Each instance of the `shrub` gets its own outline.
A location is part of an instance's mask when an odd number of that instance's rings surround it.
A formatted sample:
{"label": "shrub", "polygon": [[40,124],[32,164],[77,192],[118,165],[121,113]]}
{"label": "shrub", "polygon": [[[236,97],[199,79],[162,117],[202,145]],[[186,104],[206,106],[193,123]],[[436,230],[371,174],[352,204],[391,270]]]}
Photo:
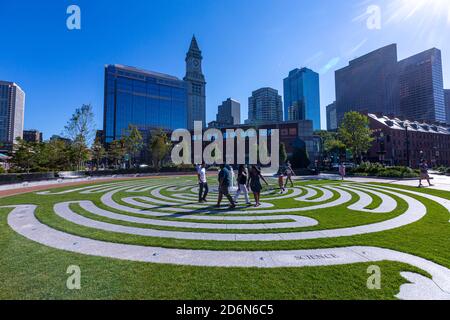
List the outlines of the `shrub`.
{"label": "shrub", "polygon": [[419,176],[419,173],[411,168],[398,166],[392,167],[385,167],[378,163],[370,163],[366,162],[361,164],[361,165],[354,169],[350,170],[349,175],[370,176],[377,177],[396,178],[414,178]]}

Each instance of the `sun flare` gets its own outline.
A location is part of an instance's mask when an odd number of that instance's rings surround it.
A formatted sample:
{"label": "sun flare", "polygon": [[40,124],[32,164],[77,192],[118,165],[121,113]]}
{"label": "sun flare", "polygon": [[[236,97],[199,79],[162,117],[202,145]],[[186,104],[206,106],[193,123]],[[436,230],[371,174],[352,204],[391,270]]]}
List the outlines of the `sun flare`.
{"label": "sun flare", "polygon": [[421,21],[425,21],[432,24],[442,22],[445,18],[445,22],[450,26],[450,0],[397,0],[391,2],[388,6],[388,21],[395,21],[399,22],[408,20],[413,18],[417,18]]}

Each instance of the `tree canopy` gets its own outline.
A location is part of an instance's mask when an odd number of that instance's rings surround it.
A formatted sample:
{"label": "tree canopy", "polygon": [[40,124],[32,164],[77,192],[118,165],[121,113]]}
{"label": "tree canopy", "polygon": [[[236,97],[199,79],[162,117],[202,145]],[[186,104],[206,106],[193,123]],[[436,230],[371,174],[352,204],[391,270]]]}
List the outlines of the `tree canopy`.
{"label": "tree canopy", "polygon": [[369,127],[369,121],[368,117],[357,112],[350,112],[345,114],[343,121],[339,129],[339,136],[341,140],[353,154],[357,162],[361,162],[362,155],[367,152],[370,148],[374,139],[372,136],[372,132]]}

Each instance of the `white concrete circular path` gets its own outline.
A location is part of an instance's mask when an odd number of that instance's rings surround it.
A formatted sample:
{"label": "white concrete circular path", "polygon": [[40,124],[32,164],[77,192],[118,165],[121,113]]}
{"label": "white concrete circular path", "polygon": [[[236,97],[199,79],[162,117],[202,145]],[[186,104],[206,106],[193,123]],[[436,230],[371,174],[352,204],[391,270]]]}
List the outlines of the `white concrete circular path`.
{"label": "white concrete circular path", "polygon": [[[310,186],[290,189],[288,194],[278,196],[283,199],[291,198],[304,205],[296,208],[282,209],[273,209],[269,206],[258,209],[247,209],[243,211],[213,210],[207,205],[194,204],[196,188],[190,186],[150,185],[144,182],[136,183],[117,183],[77,188],[56,193],[42,192],[42,196],[76,193],[85,194],[101,194],[102,205],[112,210],[100,208],[90,201],[83,200],[57,203],[54,208],[55,214],[72,223],[99,230],[118,233],[163,238],[220,241],[280,241],[342,237],[379,232],[399,228],[418,221],[427,214],[426,207],[418,200],[407,195],[419,196],[436,202],[450,209],[450,201],[442,198],[412,191],[389,187],[355,184],[335,184]],[[53,248],[82,254],[142,262],[197,266],[270,268],[339,265],[367,262],[376,262],[385,260],[406,263],[421,269],[432,275],[432,280],[414,273],[402,273],[403,277],[413,283],[402,286],[398,298],[405,299],[450,299],[450,270],[425,259],[408,254],[386,249],[370,247],[355,247],[305,250],[248,252],[244,251],[215,251],[170,249],[112,243],[80,237],[56,230],[38,221],[35,216],[36,205],[20,205],[13,208],[8,217],[8,225],[19,234],[33,241]],[[270,233],[239,233],[239,230],[254,230],[299,229],[318,225],[318,221],[294,213],[328,208],[333,215],[333,207],[345,205],[350,210],[380,214],[393,212],[397,206],[395,196],[407,203],[407,209],[396,217],[382,222],[360,226],[328,230],[302,231]],[[88,218],[72,210],[72,205],[78,206],[93,215],[103,218],[146,225],[146,228],[131,227]],[[190,232],[155,230],[151,226],[194,229]],[[119,203],[114,199],[124,193],[149,193],[150,196],[123,197]],[[273,192],[269,192],[263,201],[268,201],[280,199]],[[374,202],[372,195],[382,200],[376,208],[366,209]],[[174,198],[163,195],[162,191],[182,195]],[[196,232],[195,229],[213,230],[217,233]],[[236,233],[220,233],[220,230],[232,230]],[[352,193],[359,197],[353,201]],[[179,219],[197,222],[177,221]],[[276,220],[290,220],[281,223]]]}

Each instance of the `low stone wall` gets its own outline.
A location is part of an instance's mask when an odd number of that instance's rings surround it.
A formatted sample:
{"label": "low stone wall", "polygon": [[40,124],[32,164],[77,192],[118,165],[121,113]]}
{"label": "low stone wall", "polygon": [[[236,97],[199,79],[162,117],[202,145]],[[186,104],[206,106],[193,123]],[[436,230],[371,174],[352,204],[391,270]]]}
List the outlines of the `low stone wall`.
{"label": "low stone wall", "polygon": [[0,185],[9,184],[13,184],[25,182],[33,182],[40,181],[53,180],[58,178],[54,172],[49,172],[51,173],[33,173],[25,174],[27,173],[21,174],[1,174],[0,177]]}

